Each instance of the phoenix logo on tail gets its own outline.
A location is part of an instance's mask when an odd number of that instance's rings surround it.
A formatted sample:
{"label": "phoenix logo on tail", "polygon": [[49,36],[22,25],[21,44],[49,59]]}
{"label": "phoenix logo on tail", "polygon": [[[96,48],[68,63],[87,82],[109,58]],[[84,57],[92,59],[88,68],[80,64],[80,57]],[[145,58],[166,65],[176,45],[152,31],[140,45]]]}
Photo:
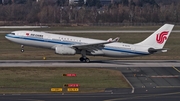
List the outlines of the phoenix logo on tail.
{"label": "phoenix logo on tail", "polygon": [[166,39],[167,41],[167,36],[169,31],[165,31],[161,32],[161,33],[156,35],[156,41],[160,44],[162,44]]}

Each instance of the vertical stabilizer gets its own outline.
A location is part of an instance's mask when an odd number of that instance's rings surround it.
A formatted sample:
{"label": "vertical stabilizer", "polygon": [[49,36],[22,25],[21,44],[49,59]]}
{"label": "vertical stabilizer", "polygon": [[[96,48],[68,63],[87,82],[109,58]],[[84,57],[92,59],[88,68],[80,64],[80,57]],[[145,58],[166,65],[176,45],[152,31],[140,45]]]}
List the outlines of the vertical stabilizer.
{"label": "vertical stabilizer", "polygon": [[162,49],[166,42],[174,26],[175,25],[169,24],[165,24],[160,28],[147,38],[143,41],[139,43],[135,44],[138,45],[147,46],[157,49]]}

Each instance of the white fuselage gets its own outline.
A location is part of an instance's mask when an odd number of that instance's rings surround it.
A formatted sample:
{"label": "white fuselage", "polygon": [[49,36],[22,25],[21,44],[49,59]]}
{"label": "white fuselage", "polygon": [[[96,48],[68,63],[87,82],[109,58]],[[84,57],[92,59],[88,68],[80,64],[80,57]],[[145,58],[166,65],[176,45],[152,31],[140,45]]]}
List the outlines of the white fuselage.
{"label": "white fuselage", "polygon": [[[40,47],[52,49],[55,49],[56,46],[63,46],[70,47],[74,45],[89,44],[104,42],[105,42],[104,40],[100,40],[87,38],[77,37],[64,35],[47,33],[43,32],[27,31],[15,31],[10,34],[8,34],[5,36],[8,40],[24,45]],[[146,46],[142,46],[134,44],[131,44],[116,42],[113,43],[110,43],[103,46],[105,47],[99,48],[99,49],[89,53],[87,55],[101,56],[118,57],[139,56],[140,55],[149,55],[148,49],[152,47]],[[80,54],[78,51],[75,53]]]}

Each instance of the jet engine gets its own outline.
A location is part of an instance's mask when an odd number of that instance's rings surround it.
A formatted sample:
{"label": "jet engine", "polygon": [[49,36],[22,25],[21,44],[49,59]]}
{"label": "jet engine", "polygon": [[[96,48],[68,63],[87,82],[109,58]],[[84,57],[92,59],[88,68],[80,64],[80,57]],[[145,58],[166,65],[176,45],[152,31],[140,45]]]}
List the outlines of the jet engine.
{"label": "jet engine", "polygon": [[65,55],[74,55],[76,53],[75,49],[68,47],[61,46],[60,48],[59,46],[55,48],[55,52],[56,54]]}

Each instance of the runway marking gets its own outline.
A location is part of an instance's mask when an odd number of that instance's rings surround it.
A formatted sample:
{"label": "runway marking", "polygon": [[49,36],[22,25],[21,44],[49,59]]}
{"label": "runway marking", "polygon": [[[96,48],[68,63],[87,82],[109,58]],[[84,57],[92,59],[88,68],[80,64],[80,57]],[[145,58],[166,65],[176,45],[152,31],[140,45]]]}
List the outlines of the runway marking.
{"label": "runway marking", "polygon": [[176,71],[180,73],[180,69],[179,71],[176,67],[173,66],[173,67]]}
{"label": "runway marking", "polygon": [[180,76],[178,75],[164,75],[160,76],[149,76],[152,78],[176,78],[174,77],[178,78]]}
{"label": "runway marking", "polygon": [[104,100],[105,101],[117,101],[124,100],[137,99],[143,98],[154,97],[162,96],[173,95],[180,94],[180,92],[176,92],[172,93],[168,93],[160,94],[155,94],[144,96],[146,95],[142,96],[138,96],[126,98],[118,98],[114,99]]}
{"label": "runway marking", "polygon": [[180,86],[156,86],[156,88],[180,88]]}
{"label": "runway marking", "polygon": [[20,99],[18,100],[27,101],[45,101],[45,100],[33,99]]}

